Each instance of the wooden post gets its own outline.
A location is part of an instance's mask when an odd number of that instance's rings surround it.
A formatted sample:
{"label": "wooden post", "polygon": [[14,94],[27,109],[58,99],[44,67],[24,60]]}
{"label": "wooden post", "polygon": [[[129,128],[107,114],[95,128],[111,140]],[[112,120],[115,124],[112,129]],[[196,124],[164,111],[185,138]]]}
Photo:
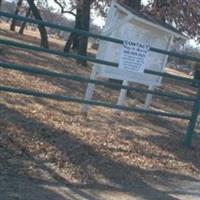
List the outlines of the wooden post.
{"label": "wooden post", "polygon": [[[87,100],[91,100],[93,96],[95,88],[95,84],[89,83],[87,87],[87,88],[84,99]],[[103,53],[104,53],[105,45],[106,41],[102,41],[100,46],[99,47],[96,57],[98,59],[100,59]],[[111,13],[109,13],[106,24],[107,24],[107,25],[112,23],[112,19],[114,16],[116,9],[114,9],[114,3],[112,0],[111,7],[113,8]],[[102,66],[98,64],[95,64],[92,70],[90,77],[90,79],[96,79],[97,71],[98,66]],[[87,114],[90,106],[85,104],[83,104],[81,108],[81,113]],[[104,31],[101,33],[106,36],[108,36],[108,34],[104,33]]]}
{"label": "wooden post", "polygon": [[[149,109],[150,104],[151,106],[153,95],[151,94],[147,94],[145,102],[144,109]],[[152,92],[155,88],[155,86],[150,85],[148,89],[148,90],[152,90]]]}
{"label": "wooden post", "polygon": [[[127,93],[127,89],[121,89],[120,94],[118,98],[118,99],[117,105],[124,105],[124,103],[126,99]],[[123,81],[123,86],[128,86],[129,82],[128,84],[128,81]]]}
{"label": "wooden post", "polygon": [[[89,83],[87,87],[86,93],[85,96],[85,98],[83,99],[87,100],[91,100],[93,96],[95,88],[95,84],[91,83]],[[96,80],[97,71],[97,67],[95,65],[92,70],[92,72],[90,76],[90,79]],[[81,113],[83,113],[87,114],[87,113],[89,109],[89,105],[83,104],[81,108]]]}

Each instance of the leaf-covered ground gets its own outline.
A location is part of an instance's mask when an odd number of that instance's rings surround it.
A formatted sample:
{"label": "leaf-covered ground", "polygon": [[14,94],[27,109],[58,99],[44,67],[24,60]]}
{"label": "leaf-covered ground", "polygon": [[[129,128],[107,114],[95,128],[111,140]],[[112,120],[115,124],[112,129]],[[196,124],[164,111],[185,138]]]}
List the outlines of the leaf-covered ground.
{"label": "leaf-covered ground", "polygon": [[[186,131],[187,121],[125,112],[119,112],[115,110],[101,107],[92,107],[87,116],[80,114],[80,104],[61,102],[45,99],[0,92],[0,184],[6,199],[28,199],[19,195],[20,188],[11,186],[15,183],[25,183],[21,190],[29,190],[26,184],[27,178],[37,185],[45,182],[49,186],[57,184],[68,185],[78,188],[92,188],[103,191],[107,189],[115,191],[115,196],[120,190],[146,199],[176,199],[160,189],[153,188],[153,183],[168,186],[177,186],[178,181],[198,181],[200,166],[200,139],[198,129],[194,140],[192,149],[186,149],[181,145]],[[84,97],[86,84],[43,76],[35,76],[11,70],[0,69],[0,85],[29,89],[51,93],[62,94],[67,96]],[[0,60],[19,64],[30,65],[65,73],[89,77],[92,64],[87,67],[80,66],[74,60],[46,54],[27,51],[1,45]],[[192,107],[190,103],[164,98],[155,97],[151,109],[155,110],[189,114]],[[162,91],[171,91],[191,96],[195,96],[195,89],[188,84],[167,80],[163,80]],[[1,22],[0,37],[33,44],[39,44],[38,34],[34,34],[22,36],[8,31],[6,27]],[[108,88],[97,86],[94,99],[116,103],[119,92]],[[145,94],[130,93],[126,104],[133,107],[143,107]],[[51,48],[62,50],[64,42],[51,38]],[[173,70],[167,70],[171,73],[187,76],[181,72]],[[85,194],[82,199],[96,199]],[[8,193],[12,187],[14,192]],[[61,196],[54,199],[62,199]]]}

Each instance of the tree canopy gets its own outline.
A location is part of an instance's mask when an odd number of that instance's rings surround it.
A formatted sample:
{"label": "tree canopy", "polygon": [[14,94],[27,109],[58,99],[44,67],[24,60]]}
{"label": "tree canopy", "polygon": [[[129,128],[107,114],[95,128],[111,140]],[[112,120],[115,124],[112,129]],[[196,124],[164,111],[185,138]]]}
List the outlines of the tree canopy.
{"label": "tree canopy", "polygon": [[162,20],[174,26],[180,31],[187,34],[188,36],[193,38],[197,40],[200,40],[200,1],[198,0],[175,0],[177,1],[171,0],[154,0],[154,1],[150,3],[144,8],[144,12],[146,12],[151,15],[160,20]]}
{"label": "tree canopy", "polygon": [[[200,0],[176,0],[178,1],[170,0],[149,0],[147,5],[142,5],[142,0],[117,0],[134,9],[148,14],[160,20],[168,23],[176,27],[180,31],[197,40],[200,40]],[[90,30],[90,20],[91,16],[90,13],[92,8],[97,16],[99,15],[106,18],[107,11],[112,0],[51,0],[58,5],[59,10],[60,14],[64,14],[68,13],[75,17],[75,23],[74,28],[83,30],[88,31]],[[42,20],[43,15],[42,10],[48,10],[47,6],[50,2],[50,0],[18,0],[16,6],[15,14],[18,14],[23,1],[27,3],[26,4],[30,6],[30,10],[27,10],[27,17],[32,12],[33,16],[37,19]],[[82,37],[72,33],[66,43],[64,50],[68,52],[72,45],[74,50],[77,50],[80,55],[86,55],[87,51],[87,37]],[[48,41],[47,32],[44,26],[39,26],[39,30],[41,35],[41,45],[48,48]]]}

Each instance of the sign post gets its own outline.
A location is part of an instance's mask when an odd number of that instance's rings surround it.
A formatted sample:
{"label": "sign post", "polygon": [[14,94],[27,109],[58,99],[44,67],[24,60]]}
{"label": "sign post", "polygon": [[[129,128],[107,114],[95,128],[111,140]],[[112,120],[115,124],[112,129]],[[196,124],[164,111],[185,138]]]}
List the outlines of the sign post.
{"label": "sign post", "polygon": [[[147,58],[149,49],[148,45],[131,41],[125,40],[119,57],[119,64],[118,68],[114,67],[106,66],[101,66],[101,65],[93,67],[92,72],[90,78],[95,80],[98,76],[120,80],[123,80],[123,84],[124,86],[128,86],[130,81],[131,82],[134,80],[139,83],[144,83],[144,78],[147,85],[153,85],[154,83],[149,77],[144,74],[144,70],[146,63]],[[85,96],[85,100],[91,100],[95,89],[95,84],[91,83],[89,83],[87,89]],[[127,94],[127,90],[125,89],[121,89],[118,99],[117,105],[124,105],[124,103],[126,99]],[[89,108],[89,106],[87,105],[83,105],[81,109],[82,114],[83,113],[87,113]],[[148,106],[149,104],[150,98],[148,101]]]}

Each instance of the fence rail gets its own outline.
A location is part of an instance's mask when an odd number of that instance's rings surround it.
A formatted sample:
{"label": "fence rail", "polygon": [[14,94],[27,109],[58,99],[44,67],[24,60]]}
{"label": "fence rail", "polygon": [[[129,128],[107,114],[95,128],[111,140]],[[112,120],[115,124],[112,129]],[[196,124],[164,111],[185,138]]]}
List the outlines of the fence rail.
{"label": "fence rail", "polygon": [[138,108],[133,108],[125,106],[116,105],[109,103],[97,101],[89,100],[85,100],[73,97],[59,95],[53,94],[44,93],[31,90],[21,89],[9,87],[0,86],[0,91],[9,92],[20,94],[28,95],[31,96],[47,98],[56,100],[74,102],[84,104],[99,106],[107,107],[122,110],[132,112],[140,113],[144,113],[152,115],[157,115],[166,117],[177,118],[188,120],[190,119],[190,117],[189,115],[170,113],[164,112],[152,111],[144,109]]}
{"label": "fence rail", "polygon": [[[83,56],[75,54],[62,52],[55,50],[39,47],[32,45],[22,44],[18,42],[6,40],[4,39],[0,39],[0,44],[4,45],[9,46],[15,47],[28,50],[29,51],[37,51],[47,53],[54,55],[60,56],[66,58],[70,58],[79,60],[84,61],[89,61],[94,63],[117,67],[119,65],[116,63],[98,59],[91,57],[87,56]],[[188,83],[192,83],[194,80],[192,79],[184,77],[177,76],[162,72],[158,72],[146,69],[144,72],[145,73],[153,75],[156,75],[164,77],[171,79],[188,82]],[[197,82],[199,82],[199,80],[195,80]]]}
{"label": "fence rail", "polygon": [[[167,117],[184,119],[185,120],[189,120],[189,124],[187,130],[186,136],[184,141],[185,145],[189,146],[191,145],[195,126],[199,110],[200,98],[200,90],[199,88],[195,98],[188,96],[170,92],[154,91],[138,88],[130,86],[124,86],[120,84],[112,83],[104,81],[89,79],[84,77],[65,74],[58,72],[48,70],[32,66],[26,66],[14,64],[15,63],[0,62],[0,68],[15,70],[36,75],[43,75],[53,77],[68,79],[81,82],[92,83],[109,87],[112,89],[126,89],[142,93],[146,93],[160,96],[178,100],[185,101],[193,102],[193,109],[191,115],[162,112],[151,110],[147,110],[140,108],[134,108],[125,106],[115,105],[110,103],[97,101],[93,101],[85,100],[73,97],[53,94],[44,93],[25,89],[14,88],[5,86],[0,86],[0,91],[26,95],[46,98],[63,101],[67,101],[91,105],[102,106],[117,109],[123,110],[131,112],[142,113]],[[103,60],[102,60],[87,56],[83,56],[74,54],[61,52],[57,50],[49,49],[36,46],[3,39],[0,39],[0,44],[14,47],[24,49],[30,51],[42,52],[59,56],[66,58],[71,58],[83,61],[89,61],[95,63],[118,67],[119,64]],[[123,41],[115,38],[112,38],[101,35],[95,34],[80,30],[66,27],[38,20],[26,18],[21,16],[16,16],[12,14],[0,11],[0,16],[6,17],[39,25],[43,25],[51,28],[55,28],[63,31],[72,32],[84,36],[96,38],[102,40],[119,44],[123,44]],[[182,81],[188,83],[192,83],[193,79],[173,75],[166,73],[153,71],[149,70],[145,70],[145,73],[157,76],[160,76],[175,80]],[[172,56],[195,61],[200,62],[200,58],[194,57],[160,49],[150,47],[150,51],[162,54],[166,54]]]}
{"label": "fence rail", "polygon": [[[16,15],[9,13],[5,13],[7,12],[0,11],[0,16],[8,18],[12,18],[21,21],[23,21],[39,25],[43,25],[47,27],[52,28],[58,29],[67,32],[72,32],[77,34],[80,35],[94,38],[110,42],[113,42],[119,44],[123,44],[123,40],[118,39],[105,36],[88,32],[86,31],[81,30],[63,26],[59,25],[58,25],[44,21],[42,21],[35,19],[27,18],[22,16]],[[200,58],[195,57],[186,55],[184,55],[177,53],[165,50],[158,49],[156,48],[150,47],[150,51],[151,51],[162,54],[166,54],[170,56],[173,56],[181,58],[195,61],[200,62]]]}
{"label": "fence rail", "polygon": [[133,91],[141,93],[146,93],[154,95],[156,95],[164,97],[173,98],[177,100],[189,101],[194,102],[195,100],[195,98],[186,96],[187,95],[181,95],[174,93],[165,92],[157,91],[153,91],[135,87],[131,86],[125,86],[120,84],[112,83],[104,81],[97,80],[85,78],[85,77],[70,75],[53,71],[48,70],[41,68],[30,66],[26,66],[8,63],[2,62],[0,62],[0,67],[3,68],[10,69],[33,74],[50,76],[56,78],[61,78],[68,79],[81,82],[92,83],[99,85],[104,85],[102,86],[110,87],[114,89],[126,89],[130,91]]}

